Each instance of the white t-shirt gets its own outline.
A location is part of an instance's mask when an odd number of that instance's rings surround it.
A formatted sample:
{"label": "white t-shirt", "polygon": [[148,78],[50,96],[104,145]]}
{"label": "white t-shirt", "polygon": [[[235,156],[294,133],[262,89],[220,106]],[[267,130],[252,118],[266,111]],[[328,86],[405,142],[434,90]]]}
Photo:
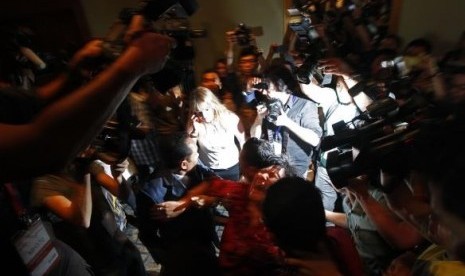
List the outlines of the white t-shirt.
{"label": "white t-shirt", "polygon": [[239,123],[239,117],[235,114],[231,112],[228,112],[223,119],[225,128],[218,124],[203,123],[199,129],[198,146],[199,144],[199,158],[204,165],[212,169],[227,169],[235,165],[239,162],[239,149],[235,142],[235,134],[237,131],[237,127]]}

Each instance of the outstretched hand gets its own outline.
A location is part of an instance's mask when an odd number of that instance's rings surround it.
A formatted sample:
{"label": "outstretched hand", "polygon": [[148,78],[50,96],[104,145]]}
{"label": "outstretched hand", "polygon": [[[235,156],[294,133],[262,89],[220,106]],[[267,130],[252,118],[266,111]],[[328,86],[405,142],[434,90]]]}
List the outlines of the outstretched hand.
{"label": "outstretched hand", "polygon": [[319,67],[322,68],[322,69],[325,74],[332,74],[339,75],[345,77],[347,77],[353,74],[354,70],[345,62],[341,59],[336,57],[332,57],[332,58],[323,59],[319,61]]}
{"label": "outstretched hand", "polygon": [[103,41],[99,39],[94,39],[96,40],[92,40],[86,44],[79,50],[76,52],[69,62],[68,65],[71,69],[76,69],[80,67],[84,64],[91,60],[101,56],[103,52],[102,44],[103,46]]}
{"label": "outstretched hand", "polygon": [[151,210],[151,218],[157,220],[166,220],[174,218],[180,215],[186,210],[185,206],[181,208],[179,207],[184,205],[186,203],[183,201],[167,201],[162,203],[154,205]]}
{"label": "outstretched hand", "polygon": [[123,59],[124,64],[124,70],[131,72],[135,72],[136,74],[143,75],[155,73],[161,70],[168,58],[168,56],[175,43],[173,39],[167,36],[151,32],[147,32],[140,35],[131,42],[126,49],[120,59]]}

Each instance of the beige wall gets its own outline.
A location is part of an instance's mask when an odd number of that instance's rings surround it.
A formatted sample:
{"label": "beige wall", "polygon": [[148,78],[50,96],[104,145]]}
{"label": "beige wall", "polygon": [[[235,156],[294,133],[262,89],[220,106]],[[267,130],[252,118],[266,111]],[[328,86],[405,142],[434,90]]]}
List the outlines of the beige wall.
{"label": "beige wall", "polygon": [[263,49],[266,55],[269,45],[273,42],[281,43],[283,35],[283,1],[279,0],[198,0],[200,8],[196,14],[191,19],[191,26],[195,28],[205,28],[208,32],[208,37],[205,39],[198,39],[194,41],[197,52],[196,69],[199,73],[208,67],[211,67],[216,59],[223,56],[226,44],[224,32],[235,28],[239,22],[243,22],[247,25],[252,26],[263,26],[263,36],[257,38],[258,46]]}
{"label": "beige wall", "polygon": [[[281,43],[283,32],[283,0],[197,0],[199,7],[198,11],[190,18],[191,28],[202,28],[207,30],[208,34],[206,38],[194,39],[194,45],[196,52],[196,57],[194,67],[196,72],[199,73],[212,66],[215,60],[223,55],[226,44],[224,33],[229,30],[234,29],[238,23],[243,22],[247,25],[254,26],[262,26],[264,35],[258,38],[258,45],[267,53],[270,43],[274,42]],[[93,36],[104,36],[111,24],[117,17],[120,10],[124,7],[133,7],[138,0],[81,0]]]}
{"label": "beige wall", "polygon": [[109,29],[111,25],[118,17],[119,12],[126,7],[133,7],[137,4],[137,0],[81,0],[82,5],[87,18],[91,35],[97,37],[102,37],[106,34]]}
{"label": "beige wall", "polygon": [[403,0],[402,8],[400,17],[399,28],[399,34],[403,39],[405,43],[417,37],[427,37],[433,44],[435,54],[440,54],[454,46],[462,31],[465,31],[465,0],[445,0],[441,1],[435,0]]}

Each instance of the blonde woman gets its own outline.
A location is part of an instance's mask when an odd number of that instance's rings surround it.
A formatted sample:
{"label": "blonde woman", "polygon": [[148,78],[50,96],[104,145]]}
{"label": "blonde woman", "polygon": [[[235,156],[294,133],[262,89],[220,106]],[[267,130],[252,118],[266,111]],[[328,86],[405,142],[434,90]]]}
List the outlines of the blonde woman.
{"label": "blonde woman", "polygon": [[213,92],[206,88],[202,87],[198,87],[190,95],[189,115],[188,132],[193,139],[196,139],[199,147],[199,160],[206,166],[216,172],[216,174],[225,179],[238,180],[240,176],[239,167],[239,152],[245,140],[244,129],[242,124],[238,116],[226,108],[214,94]]}

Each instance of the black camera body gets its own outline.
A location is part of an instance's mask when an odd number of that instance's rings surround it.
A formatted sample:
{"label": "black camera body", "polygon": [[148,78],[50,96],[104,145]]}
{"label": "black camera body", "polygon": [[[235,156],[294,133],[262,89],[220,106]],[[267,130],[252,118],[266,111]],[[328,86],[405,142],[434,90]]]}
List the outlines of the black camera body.
{"label": "black camera body", "polygon": [[250,28],[245,25],[244,23],[240,23],[237,27],[234,33],[234,35],[239,46],[243,47],[247,47],[250,46],[250,43],[252,39],[251,36],[252,32]]}
{"label": "black camera body", "polygon": [[281,115],[281,111],[283,108],[282,102],[278,99],[273,98],[269,98],[263,95],[257,91],[263,90],[267,90],[269,86],[267,82],[261,82],[253,85],[253,91],[251,91],[244,93],[244,99],[247,104],[252,105],[258,106],[259,105],[263,105],[267,107],[268,113],[264,120],[274,123],[277,119],[277,117]]}
{"label": "black camera body", "polygon": [[130,145],[130,139],[128,131],[123,131],[119,125],[117,121],[108,121],[102,130],[96,137],[91,144],[91,148],[99,154],[105,154],[106,156],[110,156],[116,160],[122,161],[129,155]]}
{"label": "black camera body", "polygon": [[298,22],[290,23],[289,28],[296,34],[297,38],[296,42],[294,46],[296,50],[305,61],[295,71],[297,78],[300,83],[309,84],[312,76],[321,84],[323,80],[323,72],[318,67],[318,61],[326,57],[328,51],[323,41],[319,36],[309,17],[304,17]]}
{"label": "black camera body", "polygon": [[[434,113],[434,107],[429,100],[418,92],[400,106],[392,99],[386,99],[376,102],[357,118],[363,120],[364,124],[353,129],[347,127],[343,128],[335,128],[335,135],[326,137],[321,141],[321,151],[333,150],[327,155],[326,166],[329,176],[335,187],[339,189],[348,185],[348,179],[365,174],[377,173],[381,169],[386,172],[400,176],[405,175],[411,170],[415,163],[412,159],[416,148],[416,137],[419,131],[424,124],[433,120],[443,120]],[[377,187],[388,193],[390,187],[383,187]]]}
{"label": "black camera body", "polygon": [[268,113],[266,117],[264,118],[269,122],[274,123],[281,114],[281,110],[283,109],[283,105],[281,101],[279,99],[275,99],[271,98],[272,99],[268,99],[264,102],[262,103],[267,107]]}
{"label": "black camera body", "polygon": [[[136,15],[141,15],[146,19],[148,26],[151,31],[164,34],[173,37],[182,47],[184,44],[178,41],[184,41],[186,37],[191,38],[206,37],[206,30],[191,30],[186,27],[186,18],[194,13],[198,8],[197,0],[144,0],[136,8],[124,8],[120,13],[117,23],[112,26],[106,36],[103,46],[103,58],[97,62],[102,64],[110,62],[118,58],[126,46],[123,38],[127,28],[131,23],[132,18]],[[176,55],[176,48],[171,56]],[[166,28],[166,25],[175,26]],[[159,28],[160,24],[164,27]],[[193,54],[188,56],[193,56]]]}

